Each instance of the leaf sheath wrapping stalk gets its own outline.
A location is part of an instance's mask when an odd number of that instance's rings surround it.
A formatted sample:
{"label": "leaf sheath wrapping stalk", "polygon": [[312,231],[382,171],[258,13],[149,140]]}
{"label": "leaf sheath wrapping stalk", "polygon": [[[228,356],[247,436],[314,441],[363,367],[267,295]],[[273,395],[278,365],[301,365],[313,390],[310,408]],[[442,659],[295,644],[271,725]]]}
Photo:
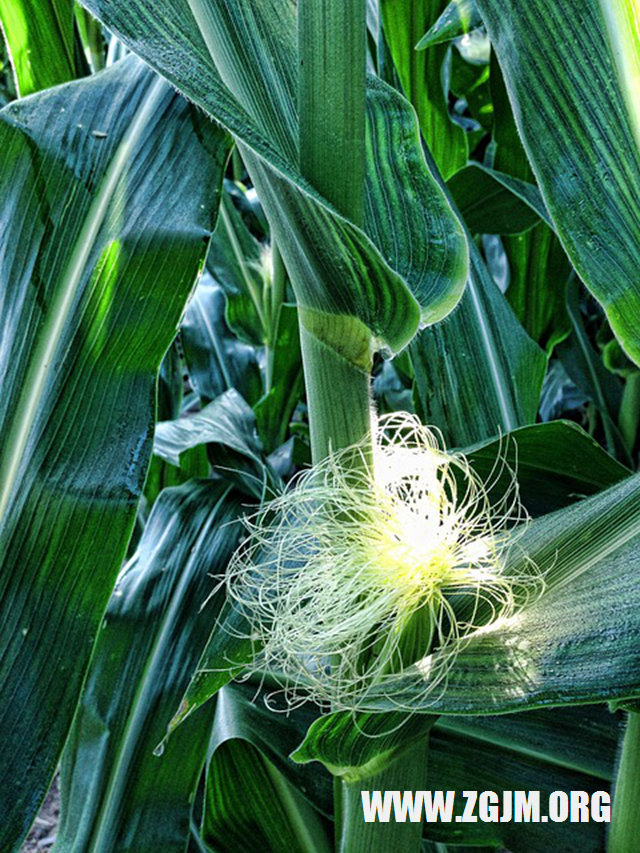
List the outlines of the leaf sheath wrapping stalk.
{"label": "leaf sheath wrapping stalk", "polygon": [[298,0],[299,95],[298,105],[300,120],[300,171],[323,197],[331,201],[341,213],[359,225],[362,221],[365,175],[365,152],[366,26],[366,3],[359,0]]}

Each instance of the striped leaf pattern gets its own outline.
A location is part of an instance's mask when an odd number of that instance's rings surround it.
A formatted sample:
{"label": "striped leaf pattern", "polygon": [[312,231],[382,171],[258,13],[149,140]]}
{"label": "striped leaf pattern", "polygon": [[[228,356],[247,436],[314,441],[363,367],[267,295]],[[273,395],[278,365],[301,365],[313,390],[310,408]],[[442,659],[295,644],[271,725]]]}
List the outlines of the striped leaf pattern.
{"label": "striped leaf pattern", "polygon": [[229,150],[227,136],[204,120],[164,82],[133,57],[101,75],[15,102],[0,113],[0,146],[6,166],[0,173],[0,314],[4,320],[0,340],[0,435],[0,682],[2,686],[0,762],[0,849],[10,850],[28,828],[51,779],[69,729],[93,643],[130,536],[152,446],[157,368],[176,331],[184,306],[203,264],[215,218],[222,174]]}
{"label": "striped leaf pattern", "polygon": [[[416,116],[404,100],[377,80],[369,85],[370,140],[367,167],[367,206],[369,213],[363,229],[346,220],[303,179],[297,167],[297,68],[295,7],[291,0],[271,0],[204,3],[194,0],[162,5],[162,13],[139,0],[133,3],[87,0],[87,7],[117,33],[128,44],[234,135],[259,193],[303,311],[309,312],[308,325],[317,332],[330,314],[338,318],[339,333],[327,338],[333,347],[336,337],[353,339],[349,358],[358,361],[364,329],[394,352],[409,343],[420,322],[432,322],[444,316],[460,298],[466,278],[467,246],[461,227],[421,154]],[[409,158],[394,157],[393,141],[401,143]],[[397,232],[377,246],[381,230]],[[400,124],[390,135],[388,121]],[[344,318],[355,318],[355,324],[344,323]],[[401,203],[399,212],[391,205]]]}
{"label": "striped leaf pattern", "polygon": [[478,0],[478,5],[494,45],[506,83],[520,134],[556,229],[566,251],[585,284],[604,307],[612,327],[626,353],[640,364],[640,281],[637,268],[640,251],[640,155],[606,30],[599,0],[567,0],[560,5],[552,0],[534,0],[524,3],[513,0]]}

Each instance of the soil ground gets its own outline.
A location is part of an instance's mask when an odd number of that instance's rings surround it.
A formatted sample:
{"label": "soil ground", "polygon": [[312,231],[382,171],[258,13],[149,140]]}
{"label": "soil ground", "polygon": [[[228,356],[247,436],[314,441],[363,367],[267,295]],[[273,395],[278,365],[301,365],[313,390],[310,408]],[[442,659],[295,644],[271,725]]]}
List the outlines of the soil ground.
{"label": "soil ground", "polygon": [[43,853],[50,850],[56,839],[59,817],[59,810],[60,801],[58,780],[56,776],[28,836],[21,848],[20,853]]}

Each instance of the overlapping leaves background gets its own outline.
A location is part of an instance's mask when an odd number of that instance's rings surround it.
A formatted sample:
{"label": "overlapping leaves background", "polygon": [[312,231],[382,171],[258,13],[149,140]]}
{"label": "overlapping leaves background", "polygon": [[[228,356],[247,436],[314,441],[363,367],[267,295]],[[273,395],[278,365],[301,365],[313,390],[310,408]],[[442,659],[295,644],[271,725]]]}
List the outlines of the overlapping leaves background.
{"label": "overlapping leaves background", "polygon": [[[0,684],[0,837],[3,849],[18,849],[62,756],[63,817],[56,849],[64,851],[223,849],[330,849],[330,775],[316,762],[358,779],[358,768],[382,768],[431,728],[430,787],[599,789],[611,781],[620,722],[603,704],[629,701],[640,694],[637,562],[640,502],[636,475],[640,411],[638,246],[640,163],[630,112],[596,0],[453,3],[395,0],[370,3],[366,217],[361,228],[343,217],[300,175],[297,159],[295,4],[288,0],[143,2],[139,0],[89,0],[86,12],[68,1],[0,0],[0,13],[13,75],[5,57],[1,119],[0,396]],[[373,388],[380,411],[413,408],[485,472],[505,446],[517,467],[523,501],[533,517],[517,551],[549,569],[547,592],[517,616],[482,633],[460,655],[439,702],[387,737],[355,740],[342,720],[308,707],[290,716],[269,713],[251,684],[229,684],[219,662],[243,656],[215,619],[234,621],[216,581],[243,533],[238,519],[309,461],[296,312],[327,329],[325,342],[356,355],[363,327],[380,341]],[[602,826],[457,825],[454,832],[431,826],[426,841],[524,849],[602,849]],[[186,690],[179,727],[156,753]],[[363,723],[384,732],[386,715],[373,712]],[[418,677],[407,672],[404,696],[418,695]],[[371,712],[393,707],[382,693]],[[423,52],[412,48],[434,26]]]}

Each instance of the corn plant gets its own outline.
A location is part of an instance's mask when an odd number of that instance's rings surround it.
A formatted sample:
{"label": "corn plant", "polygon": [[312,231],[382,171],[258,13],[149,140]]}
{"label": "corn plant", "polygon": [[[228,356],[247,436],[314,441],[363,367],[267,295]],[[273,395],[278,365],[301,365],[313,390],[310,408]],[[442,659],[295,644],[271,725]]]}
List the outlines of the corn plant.
{"label": "corn plant", "polygon": [[[640,13],[634,0],[378,0],[1,0],[0,133],[0,379],[0,649],[0,849],[19,851],[56,771],[60,773],[61,813],[54,850],[63,853],[123,851],[273,851],[564,850],[634,853],[640,828],[639,622],[640,450],[640,122],[637,99],[640,63]],[[612,822],[462,821],[463,791],[613,794]],[[365,822],[362,791],[457,791],[452,821]]]}

